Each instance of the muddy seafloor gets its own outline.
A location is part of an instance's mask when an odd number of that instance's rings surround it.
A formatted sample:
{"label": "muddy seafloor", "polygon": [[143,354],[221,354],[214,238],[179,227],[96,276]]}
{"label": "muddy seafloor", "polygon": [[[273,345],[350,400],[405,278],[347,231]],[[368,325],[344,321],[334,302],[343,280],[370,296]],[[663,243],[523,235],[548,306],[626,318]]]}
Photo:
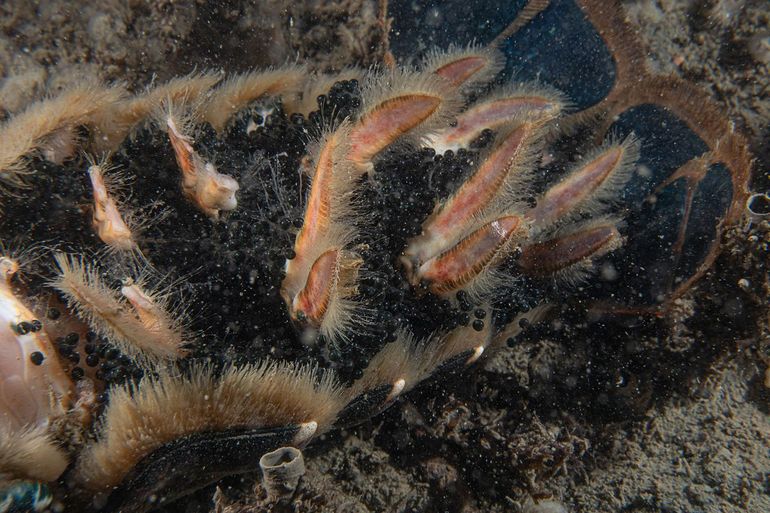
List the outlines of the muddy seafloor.
{"label": "muddy seafloor", "polygon": [[[405,397],[384,414],[351,431],[331,435],[306,450],[307,473],[294,500],[276,511],[362,511],[693,512],[770,511],[770,391],[763,386],[763,374],[770,363],[767,262],[770,226],[766,223],[732,229],[714,269],[653,329],[630,333],[623,347],[602,347],[585,327],[556,337],[532,335],[463,377],[431,383]],[[0,110],[15,113],[28,102],[85,75],[129,84],[132,89],[198,68],[246,69],[297,58],[319,68],[338,69],[348,64],[373,64],[383,55],[376,2],[349,0],[337,2],[218,2],[190,1],[74,3],[62,0],[43,2],[9,1],[0,6]],[[623,2],[649,51],[652,68],[678,74],[705,87],[747,136],[758,159],[752,180],[757,191],[769,189],[770,52],[751,51],[750,38],[770,29],[770,10],[766,1],[630,0]],[[623,360],[644,354],[644,372],[619,372],[601,393],[569,389],[569,378],[591,372],[592,360],[603,349]],[[270,510],[239,480],[226,481],[216,496],[217,511],[234,513]],[[204,511],[211,491],[187,500],[188,511]],[[443,21],[452,23],[450,1]],[[530,497],[547,500],[535,508]]]}

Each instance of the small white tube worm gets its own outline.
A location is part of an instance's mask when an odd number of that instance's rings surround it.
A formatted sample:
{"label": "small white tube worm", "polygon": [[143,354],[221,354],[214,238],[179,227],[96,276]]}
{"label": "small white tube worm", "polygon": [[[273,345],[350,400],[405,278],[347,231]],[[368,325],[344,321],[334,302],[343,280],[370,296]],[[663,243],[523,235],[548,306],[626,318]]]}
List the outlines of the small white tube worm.
{"label": "small white tube worm", "polygon": [[276,501],[289,498],[294,494],[305,471],[304,459],[301,451],[294,447],[282,447],[262,455],[258,462],[262,473],[262,485],[265,490],[270,501]]}

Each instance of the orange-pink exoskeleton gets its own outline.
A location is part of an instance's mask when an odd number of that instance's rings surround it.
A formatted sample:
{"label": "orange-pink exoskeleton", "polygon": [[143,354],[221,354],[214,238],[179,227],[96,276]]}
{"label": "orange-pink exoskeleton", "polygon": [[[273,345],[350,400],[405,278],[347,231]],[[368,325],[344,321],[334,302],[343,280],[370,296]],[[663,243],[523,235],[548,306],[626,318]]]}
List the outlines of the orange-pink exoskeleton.
{"label": "orange-pink exoskeleton", "polygon": [[345,339],[351,326],[359,319],[360,307],[355,300],[357,293],[358,272],[362,262],[353,248],[358,233],[352,222],[352,215],[355,211],[352,193],[361,174],[347,158],[350,148],[348,123],[343,123],[335,129],[329,129],[322,135],[311,150],[307,170],[311,177],[311,184],[307,197],[302,226],[296,236],[294,246],[294,256],[286,262],[281,294],[293,320],[310,335],[319,334],[334,344]]}

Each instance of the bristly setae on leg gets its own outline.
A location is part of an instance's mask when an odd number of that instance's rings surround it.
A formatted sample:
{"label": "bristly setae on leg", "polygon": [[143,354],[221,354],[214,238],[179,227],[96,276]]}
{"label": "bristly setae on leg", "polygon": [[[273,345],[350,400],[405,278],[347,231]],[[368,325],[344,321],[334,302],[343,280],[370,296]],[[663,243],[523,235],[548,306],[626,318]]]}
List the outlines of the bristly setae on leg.
{"label": "bristly setae on leg", "polygon": [[[624,305],[635,312],[660,313],[711,265],[723,226],[737,220],[734,203],[745,198],[749,159],[744,141],[700,92],[701,112],[665,88],[691,92],[690,85],[647,72],[614,3],[578,2],[616,57],[617,81],[605,99],[590,107],[541,82],[502,84],[512,51],[505,43],[521,27],[549,14],[547,1],[528,2],[501,37],[487,45],[468,43],[430,52],[417,67],[363,71],[351,67],[336,74],[310,74],[304,65],[286,65],[229,77],[206,73],[177,78],[133,96],[111,87],[85,84],[33,105],[0,126],[0,185],[5,193],[0,238],[47,245],[43,258],[51,262],[22,285],[14,279],[21,265],[8,254],[0,258],[3,329],[0,354],[0,504],[17,505],[34,491],[43,505],[59,492],[68,509],[143,512],[161,507],[231,475],[258,471],[260,456],[283,445],[302,447],[329,430],[355,425],[384,410],[425,379],[445,377],[498,350],[551,309],[546,301],[561,302],[575,295],[591,306],[610,300],[581,285],[597,281],[595,267],[637,246],[641,207],[680,177],[687,183],[685,216],[670,245],[676,265],[685,246],[696,192],[706,176],[722,176],[733,194],[710,231],[714,238],[687,275],[660,279],[669,286],[654,304]],[[626,111],[639,104],[658,102],[698,135],[704,152],[687,157],[667,176],[639,185],[640,165],[648,166],[644,138],[624,125]],[[151,222],[136,222],[136,211],[157,204],[166,212]],[[644,91],[629,76],[632,62],[639,70]],[[714,175],[717,163],[729,171]]]}

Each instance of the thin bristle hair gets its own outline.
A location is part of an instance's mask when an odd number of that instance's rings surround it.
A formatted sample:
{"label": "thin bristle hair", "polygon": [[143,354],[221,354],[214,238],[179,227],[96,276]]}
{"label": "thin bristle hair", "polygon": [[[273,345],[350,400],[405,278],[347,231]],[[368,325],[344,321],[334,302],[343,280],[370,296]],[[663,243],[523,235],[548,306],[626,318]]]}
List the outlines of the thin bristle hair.
{"label": "thin bristle hair", "polygon": [[202,102],[207,92],[221,79],[221,75],[213,73],[192,73],[185,76],[172,79],[165,83],[151,88],[146,91],[127,100],[117,102],[104,112],[96,124],[96,133],[94,137],[94,149],[101,152],[108,151],[114,151],[131,132],[144,121],[152,118],[154,113],[158,110],[158,106],[166,102],[178,104],[197,104]]}
{"label": "thin bristle hair", "polygon": [[185,137],[192,138],[200,118],[199,103],[193,101],[185,97],[178,99],[169,96],[158,100],[149,114],[149,116],[160,131],[167,132],[169,129],[169,125],[173,123],[176,130]]}
{"label": "thin bristle hair", "polygon": [[124,353],[133,358],[141,365],[148,366],[184,357],[187,353],[185,347],[188,342],[184,329],[185,323],[182,315],[176,313],[168,305],[168,295],[162,292],[144,291],[132,282],[122,288],[133,287],[133,295],[123,290],[119,293],[107,287],[103,281],[101,273],[96,267],[85,262],[83,258],[72,255],[56,254],[55,259],[59,269],[59,276],[50,284],[65,296],[68,306],[96,332]]}
{"label": "thin bristle hair", "polygon": [[288,65],[262,71],[253,71],[233,76],[227,79],[211,92],[210,96],[200,110],[202,120],[208,122],[218,133],[223,131],[234,114],[246,107],[251,103],[263,97],[295,97],[299,92],[307,73],[306,67],[299,65]]}
{"label": "thin bristle hair", "polygon": [[314,367],[289,363],[264,362],[259,364],[226,369],[219,376],[209,366],[195,366],[182,377],[172,371],[162,372],[155,378],[146,379],[138,385],[112,389],[109,405],[100,421],[98,441],[85,450],[77,466],[77,479],[90,489],[107,489],[118,484],[133,467],[152,452],[167,443],[190,434],[242,428],[282,427],[314,422],[318,424],[317,435],[330,427],[344,403],[344,393],[332,374],[323,372]]}
{"label": "thin bristle hair", "polygon": [[104,184],[108,189],[111,194],[125,194],[129,192],[130,181],[127,175],[115,165],[112,162],[112,154],[108,152],[98,155],[84,151],[83,156],[89,168],[92,167],[98,167],[103,177]]}
{"label": "thin bristle hair", "polygon": [[107,109],[119,99],[121,94],[118,89],[89,84],[83,84],[63,92],[55,97],[31,104],[24,111],[5,122],[0,129],[0,139],[3,143],[0,147],[0,184],[5,187],[19,187],[25,184],[23,176],[32,172],[27,166],[26,159],[36,151],[42,151],[49,160],[58,162],[74,156],[76,135],[73,130],[79,126],[91,125],[99,113]]}
{"label": "thin bristle hair", "polygon": [[48,482],[55,481],[64,471],[68,464],[68,456],[54,441],[45,428],[30,428],[18,431],[9,429],[0,423],[0,485],[4,480],[21,479]]}
{"label": "thin bristle hair", "polygon": [[0,267],[10,274],[8,276],[0,274],[0,280],[5,280],[13,276],[17,279],[23,282],[25,279],[24,275],[34,269],[38,272],[40,271],[40,261],[45,260],[48,256],[44,243],[38,243],[30,245],[25,244],[25,240],[17,238],[10,241],[6,241],[0,240]]}

